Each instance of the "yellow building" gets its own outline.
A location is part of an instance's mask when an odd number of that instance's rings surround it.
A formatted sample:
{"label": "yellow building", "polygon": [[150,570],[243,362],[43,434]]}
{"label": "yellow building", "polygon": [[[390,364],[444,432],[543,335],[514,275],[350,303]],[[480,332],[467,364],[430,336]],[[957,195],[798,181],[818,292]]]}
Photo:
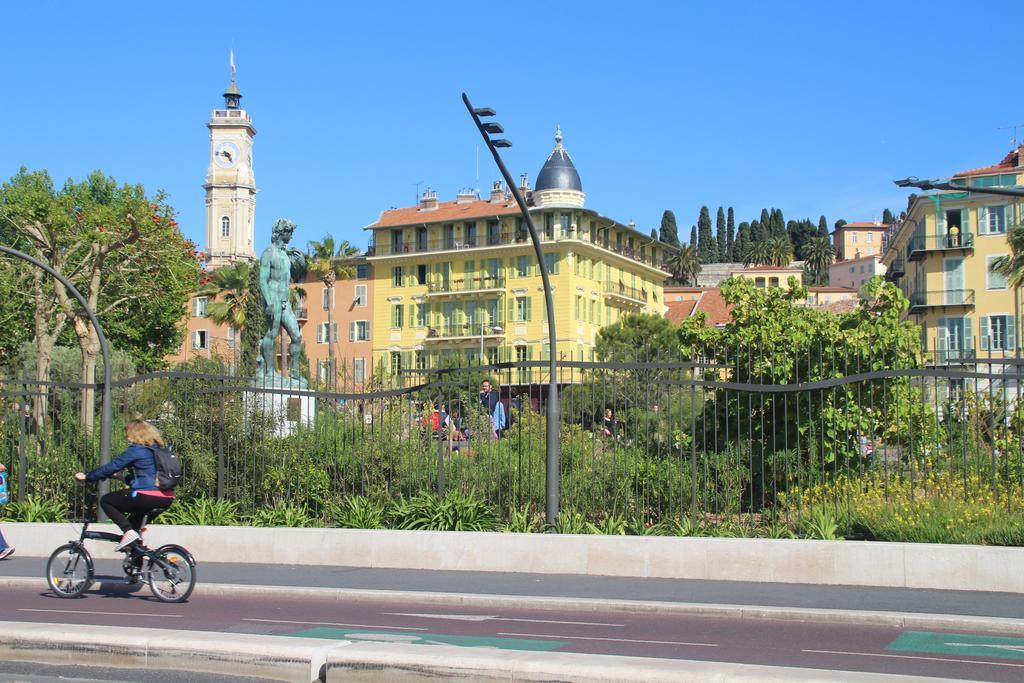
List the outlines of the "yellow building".
{"label": "yellow building", "polygon": [[[1022,204],[1019,199],[966,192],[944,191],[912,196],[905,217],[891,229],[883,258],[887,279],[896,282],[910,301],[909,317],[922,326],[922,340],[937,362],[970,362],[977,358],[1002,357],[1013,353],[1020,343],[1019,299],[1003,277],[991,272],[992,260],[1010,253],[1007,231],[1022,220]],[[1024,148],[1023,144],[995,165],[957,173],[953,179],[976,188],[1024,185]]]}
{"label": "yellow building", "polygon": [[730,277],[743,277],[753,280],[757,288],[770,288],[789,287],[789,278],[796,278],[797,284],[803,286],[803,269],[797,268],[774,266],[750,266],[730,271]]}
{"label": "yellow building", "polygon": [[836,261],[843,261],[882,254],[883,247],[883,238],[890,225],[877,222],[869,222],[861,221],[844,224],[833,231],[833,246],[836,256]]}
{"label": "yellow building", "polygon": [[[471,362],[480,362],[482,354],[489,363],[548,359],[548,329],[540,271],[528,232],[515,201],[498,182],[487,199],[463,190],[454,201],[441,202],[429,188],[416,206],[385,211],[368,229],[374,235],[369,253],[374,275],[374,359],[390,372],[436,367],[451,356],[465,356]],[[530,191],[524,179],[522,187],[532,205],[530,211],[540,235],[553,290],[558,354],[565,360],[593,360],[597,329],[633,312],[665,313],[663,285],[669,274],[662,265],[671,247],[584,206],[585,197],[578,173],[557,132],[555,148],[539,173],[535,189]]]}

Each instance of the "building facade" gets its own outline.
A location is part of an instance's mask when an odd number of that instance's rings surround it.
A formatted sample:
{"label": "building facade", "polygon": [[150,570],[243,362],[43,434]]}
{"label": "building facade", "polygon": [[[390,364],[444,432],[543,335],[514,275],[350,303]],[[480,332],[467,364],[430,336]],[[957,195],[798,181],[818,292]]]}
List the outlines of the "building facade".
{"label": "building facade", "polygon": [[[940,191],[911,197],[905,217],[890,230],[883,259],[888,279],[897,284],[910,301],[908,316],[921,326],[922,341],[935,361],[970,363],[977,359],[1012,355],[1020,349],[1020,303],[1018,293],[1009,287],[1005,278],[993,272],[991,267],[994,260],[1011,252],[1006,233],[1022,221],[1022,202],[1015,198],[955,191]],[[955,180],[975,188],[1024,186],[1024,148],[1022,144],[996,165],[956,173]]]}
{"label": "building facade", "polygon": [[877,222],[869,222],[859,221],[845,224],[833,231],[833,247],[837,261],[856,259],[869,256],[881,255],[884,246],[883,242],[886,232],[891,226]]}
{"label": "building facade", "polygon": [[829,283],[834,286],[857,290],[866,282],[876,275],[884,276],[886,271],[881,255],[868,255],[852,259],[835,262],[829,266]]}
{"label": "building facade", "polygon": [[[450,361],[491,362],[543,360],[548,358],[548,327],[540,271],[535,252],[516,202],[497,182],[486,200],[464,190],[454,201],[440,202],[432,190],[426,190],[417,206],[385,211],[368,229],[374,234],[369,258],[374,270],[374,358],[387,372],[438,367]],[[662,264],[671,247],[586,207],[579,175],[562,143],[561,132],[556,133],[556,145],[537,178],[536,188],[530,191],[524,180],[522,189],[527,195],[533,220],[539,231],[554,296],[558,355],[564,360],[593,360],[596,331],[632,312],[664,313],[663,284],[669,274]]]}

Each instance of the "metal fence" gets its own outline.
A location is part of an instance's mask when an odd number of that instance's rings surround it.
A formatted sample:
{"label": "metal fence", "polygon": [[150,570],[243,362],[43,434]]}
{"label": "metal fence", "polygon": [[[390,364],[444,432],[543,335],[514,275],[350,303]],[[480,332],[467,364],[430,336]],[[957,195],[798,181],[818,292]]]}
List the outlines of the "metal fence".
{"label": "metal fence", "polygon": [[[876,367],[869,357],[841,360],[828,348],[802,352],[704,348],[692,358],[631,358],[610,362],[560,361],[561,421],[560,507],[596,520],[613,514],[654,523],[668,518],[760,524],[767,518],[801,516],[805,507],[830,496],[836,506],[854,506],[853,496],[870,489],[882,498],[908,494],[911,501],[937,494],[965,499],[985,495],[1008,509],[1017,504],[1024,481],[1021,356],[995,352],[975,353],[968,359],[940,353],[899,368]],[[155,422],[183,460],[186,476],[178,497],[229,499],[244,513],[283,503],[304,507],[315,516],[353,494],[385,499],[457,491],[485,499],[505,517],[522,510],[543,511],[545,498],[544,407],[548,381],[546,360],[403,371],[391,376],[381,367],[372,382],[358,390],[298,390],[259,384],[227,372],[155,372],[115,381],[115,453],[125,445],[121,425],[138,414]],[[81,384],[21,379],[1,381],[0,461],[6,463],[15,500],[64,501],[75,517],[93,512],[94,501],[71,480],[74,472],[98,465],[96,438],[81,427]],[[494,383],[506,422],[495,424],[479,393],[484,379]]]}

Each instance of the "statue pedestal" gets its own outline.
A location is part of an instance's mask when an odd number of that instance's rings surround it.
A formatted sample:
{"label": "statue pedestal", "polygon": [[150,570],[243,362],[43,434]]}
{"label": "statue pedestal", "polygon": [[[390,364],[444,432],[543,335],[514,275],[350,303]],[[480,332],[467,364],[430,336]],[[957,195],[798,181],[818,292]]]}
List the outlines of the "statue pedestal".
{"label": "statue pedestal", "polygon": [[281,438],[292,434],[301,426],[307,427],[312,426],[315,417],[316,407],[314,396],[309,392],[306,380],[297,380],[275,374],[274,376],[256,378],[253,382],[253,390],[246,392],[246,407],[273,419],[273,431]]}

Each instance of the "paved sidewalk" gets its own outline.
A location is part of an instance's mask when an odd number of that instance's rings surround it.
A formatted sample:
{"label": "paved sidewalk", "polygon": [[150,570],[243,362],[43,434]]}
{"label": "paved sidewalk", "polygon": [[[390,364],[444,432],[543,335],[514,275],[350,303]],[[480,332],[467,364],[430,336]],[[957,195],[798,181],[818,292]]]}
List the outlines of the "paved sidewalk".
{"label": "paved sidewalk", "polygon": [[[197,572],[198,582],[260,586],[384,590],[541,597],[622,600],[861,611],[867,611],[1019,618],[1024,614],[1024,595],[1003,593],[744,582],[516,573],[362,568],[327,566],[295,566],[289,565],[200,563]],[[46,558],[15,556],[0,563],[0,577],[44,577]],[[96,563],[97,577],[122,577],[120,562],[99,559]]]}

